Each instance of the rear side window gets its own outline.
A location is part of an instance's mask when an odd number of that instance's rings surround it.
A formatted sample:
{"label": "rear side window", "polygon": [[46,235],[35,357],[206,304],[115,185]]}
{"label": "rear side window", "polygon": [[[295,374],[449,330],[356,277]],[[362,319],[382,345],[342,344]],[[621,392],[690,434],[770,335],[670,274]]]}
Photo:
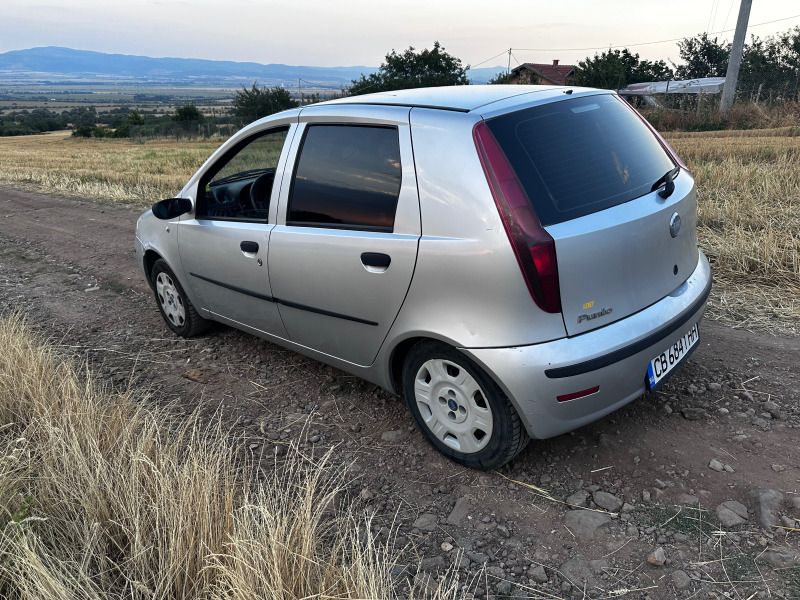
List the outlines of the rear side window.
{"label": "rear side window", "polygon": [[576,218],[626,202],[650,192],[653,183],[675,166],[669,156],[647,126],[622,101],[611,95],[598,95],[555,102],[503,115],[487,121],[488,125],[513,167],[544,226]]}
{"label": "rear side window", "polygon": [[392,231],[401,181],[400,154],[397,129],[390,127],[335,125],[309,125],[306,131],[292,184],[287,224],[291,225],[386,231]]}

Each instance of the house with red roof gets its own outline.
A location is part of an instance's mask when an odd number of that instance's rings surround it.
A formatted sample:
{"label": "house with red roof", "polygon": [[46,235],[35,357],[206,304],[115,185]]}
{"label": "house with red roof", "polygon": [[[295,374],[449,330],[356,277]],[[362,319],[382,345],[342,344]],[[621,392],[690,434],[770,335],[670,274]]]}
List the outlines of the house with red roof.
{"label": "house with red roof", "polygon": [[574,74],[575,65],[560,65],[558,58],[550,64],[530,63],[524,63],[512,69],[510,83],[515,84],[563,85],[567,85],[568,79]]}

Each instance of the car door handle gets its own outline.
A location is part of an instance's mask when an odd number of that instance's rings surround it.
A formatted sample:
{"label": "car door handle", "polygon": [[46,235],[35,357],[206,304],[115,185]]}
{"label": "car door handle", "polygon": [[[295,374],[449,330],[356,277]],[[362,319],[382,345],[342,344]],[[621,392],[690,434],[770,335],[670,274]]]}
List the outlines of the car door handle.
{"label": "car door handle", "polygon": [[366,252],[361,254],[361,262],[368,271],[373,272],[383,272],[387,270],[391,262],[391,258],[389,255],[381,253]]}
{"label": "car door handle", "polygon": [[255,242],[251,241],[242,241],[240,244],[240,248],[242,252],[254,254],[258,252],[259,248],[259,244]]}

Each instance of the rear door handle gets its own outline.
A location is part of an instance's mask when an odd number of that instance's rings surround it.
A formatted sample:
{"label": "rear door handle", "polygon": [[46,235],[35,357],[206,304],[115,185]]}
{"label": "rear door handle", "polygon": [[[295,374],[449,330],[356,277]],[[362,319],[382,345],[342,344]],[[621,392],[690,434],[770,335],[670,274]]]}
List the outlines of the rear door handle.
{"label": "rear door handle", "polygon": [[383,272],[387,270],[391,262],[391,258],[388,254],[369,252],[361,253],[361,262],[368,271],[373,272]]}
{"label": "rear door handle", "polygon": [[255,242],[251,241],[241,241],[240,246],[241,252],[254,254],[258,252],[259,248],[259,244]]}

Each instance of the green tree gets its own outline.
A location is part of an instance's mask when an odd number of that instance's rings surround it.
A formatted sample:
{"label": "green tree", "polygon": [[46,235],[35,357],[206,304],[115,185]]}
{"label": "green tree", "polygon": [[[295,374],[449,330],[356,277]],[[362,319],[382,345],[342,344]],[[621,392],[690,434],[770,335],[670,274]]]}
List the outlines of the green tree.
{"label": "green tree", "polygon": [[611,49],[579,62],[574,75],[570,80],[571,84],[608,89],[620,89],[630,84],[649,81],[663,81],[672,78],[673,72],[664,61],[656,61],[640,60],[638,53],[633,54],[625,47],[623,50]]}
{"label": "green tree", "polygon": [[133,108],[128,114],[126,120],[127,124],[136,126],[144,124],[144,116],[139,113],[137,109]]}
{"label": "green tree", "polygon": [[259,88],[256,81],[250,89],[245,87],[236,92],[233,102],[233,114],[244,122],[250,122],[280,111],[295,107],[297,103],[291,98],[289,91],[284,88],[277,86],[270,88]]}
{"label": "green tree", "polygon": [[385,56],[385,61],[376,72],[353,81],[348,91],[351,96],[382,91],[438,86],[469,85],[466,71],[470,66],[462,66],[461,60],[451,55],[436,41],[431,50],[425,49],[417,53],[412,46],[400,54],[393,50]]}
{"label": "green tree", "polygon": [[[739,91],[745,91],[757,98],[795,96],[800,90],[800,27],[796,27],[783,33],[763,39],[752,35],[750,42],[745,45],[738,81]],[[677,77],[681,79],[708,77],[724,77],[726,73],[731,45],[703,33],[691,38],[685,38],[678,43],[680,55],[684,63],[676,67]]]}
{"label": "green tree", "polygon": [[696,36],[678,41],[679,53],[681,58],[684,63],[676,67],[676,79],[689,79],[709,77],[724,77],[726,74],[731,45],[723,42],[718,42],[717,38],[710,39],[706,32]]}
{"label": "green tree", "polygon": [[202,120],[203,116],[202,114],[193,102],[176,109],[175,113],[172,117],[174,121],[183,123],[198,122]]}
{"label": "green tree", "polygon": [[512,74],[509,72],[500,71],[493,77],[488,81],[488,84],[511,84]]}

